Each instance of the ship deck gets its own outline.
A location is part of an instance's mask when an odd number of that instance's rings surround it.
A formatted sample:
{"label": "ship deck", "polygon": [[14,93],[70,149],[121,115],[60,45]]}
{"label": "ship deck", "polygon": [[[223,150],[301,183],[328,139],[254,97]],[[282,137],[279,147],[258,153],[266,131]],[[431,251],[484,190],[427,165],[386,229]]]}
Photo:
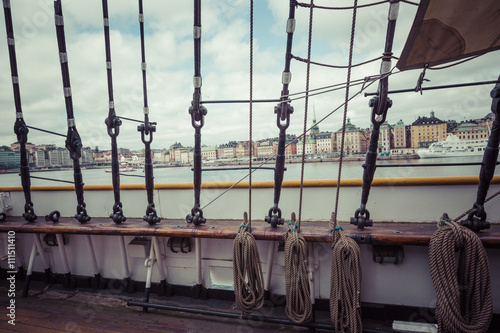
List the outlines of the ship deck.
{"label": "ship deck", "polygon": [[[16,299],[15,325],[8,325],[7,320],[7,310],[5,306],[1,306],[0,313],[2,318],[0,322],[0,332],[33,332],[42,333],[65,332],[138,332],[142,331],[153,332],[191,333],[246,332],[258,333],[277,332],[307,332],[314,330],[310,328],[268,323],[257,321],[238,320],[191,313],[154,309],[150,308],[146,314],[141,307],[130,307],[126,305],[128,299],[141,299],[144,293],[138,292],[131,294],[118,294],[108,290],[65,290],[59,285],[48,285],[34,280],[28,297],[22,299],[20,291],[16,293]],[[206,300],[196,300],[189,297],[160,298],[152,294],[152,302],[171,305],[197,307],[203,309],[237,312],[232,301],[212,299]],[[400,332],[392,329],[392,322],[383,320],[363,319],[363,332]],[[329,324],[329,315],[327,311],[316,311],[315,322]],[[8,288],[4,279],[0,283],[0,298],[2,304],[9,304],[5,301]],[[273,317],[286,319],[283,308],[277,307],[272,309]],[[327,332],[330,330],[316,329],[316,332]],[[260,310],[257,316],[261,315],[267,310]],[[500,332],[496,330],[488,331],[494,333]]]}

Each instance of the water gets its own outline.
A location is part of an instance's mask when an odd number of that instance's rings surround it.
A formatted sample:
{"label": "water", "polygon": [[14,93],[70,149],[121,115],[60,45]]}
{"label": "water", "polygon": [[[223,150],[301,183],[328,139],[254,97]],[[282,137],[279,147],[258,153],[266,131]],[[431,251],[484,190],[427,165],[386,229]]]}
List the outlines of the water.
{"label": "water", "polygon": [[[453,176],[479,176],[480,165],[468,166],[417,166],[421,164],[460,163],[480,162],[482,158],[476,159],[465,157],[452,159],[444,158],[396,160],[377,161],[378,166],[411,164],[416,166],[402,167],[377,167],[374,178],[426,177]],[[170,183],[193,182],[193,173],[190,167],[171,167],[167,168],[154,168],[155,183]],[[305,163],[304,179],[337,179],[339,167],[339,162]],[[203,182],[237,181],[248,174],[248,170],[235,170],[233,171],[207,171],[203,173]],[[111,173],[106,173],[104,169],[82,170],[85,184],[111,184]],[[342,179],[362,178],[364,160],[360,161],[344,161],[342,167]],[[69,181],[73,181],[73,170],[62,170],[60,171],[32,172],[31,176],[35,176]],[[120,179],[122,184],[144,183],[144,172],[138,170],[131,172],[126,172]],[[285,180],[300,180],[301,163],[286,164]],[[19,175],[15,174],[0,174],[0,186],[21,186],[21,181]],[[252,181],[274,180],[274,170],[256,170],[252,176]],[[31,184],[35,186],[42,185],[60,185],[64,183],[50,181],[32,178]],[[495,174],[499,173],[497,168]],[[274,166],[273,163],[267,166]]]}

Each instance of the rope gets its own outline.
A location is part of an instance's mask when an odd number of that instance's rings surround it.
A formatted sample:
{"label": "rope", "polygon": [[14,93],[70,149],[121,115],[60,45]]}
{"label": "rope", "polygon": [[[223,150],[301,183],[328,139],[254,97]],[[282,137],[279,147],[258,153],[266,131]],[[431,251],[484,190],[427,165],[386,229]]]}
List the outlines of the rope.
{"label": "rope", "polygon": [[253,6],[254,2],[251,0],[250,3],[250,67],[249,98],[250,99],[249,108],[249,222],[251,226],[252,206],[252,164],[253,150],[252,137],[253,131],[252,127],[253,123]]}
{"label": "rope", "polygon": [[340,226],[335,232],[338,241],[334,243],[333,249],[331,273],[330,306],[330,318],[336,332],[362,332],[362,327],[360,307],[361,271],[360,249],[358,244],[351,238],[345,235]]}
{"label": "rope", "polygon": [[251,234],[249,225],[247,223],[246,214],[245,212],[244,224],[241,225],[233,244],[233,275],[235,298],[236,304],[246,315],[262,307],[264,299],[264,286],[262,268],[258,250],[254,236]]}
{"label": "rope", "polygon": [[[455,222],[456,222],[464,217],[472,211],[475,207],[472,207],[459,216],[452,221]],[[485,199],[485,203],[491,200],[500,194],[500,191],[497,191],[497,192],[493,194],[487,198]]]}
{"label": "rope", "polygon": [[[311,61],[297,56],[292,56],[293,58],[299,61],[316,65],[324,67],[339,69],[345,69],[362,66],[363,65],[382,59],[387,58],[383,56],[382,56],[369,60],[362,62],[357,64],[344,66],[338,65],[332,65],[316,62]],[[397,57],[391,56],[389,57],[392,59],[398,59]]]}
{"label": "rope", "polygon": [[[436,315],[439,332],[487,332],[492,314],[492,297],[488,258],[479,238],[474,232],[453,222],[444,222],[444,226],[437,230],[431,238],[429,249],[429,260],[430,272],[437,298],[436,307]],[[456,251],[459,251],[458,268],[456,264]]]}
{"label": "rope", "polygon": [[330,300],[330,318],[336,332],[362,332],[362,326],[360,308],[361,264],[359,245],[351,238],[346,236],[340,226],[337,226],[337,215],[340,192],[340,185],[344,146],[345,138],[345,128],[348,108],[349,96],[349,86],[351,78],[351,69],[355,31],[357,14],[357,0],[355,0],[352,21],[347,77],[347,85],[345,95],[340,158],[335,203],[335,209],[330,222],[330,226],[334,236],[332,245],[333,249],[332,258]]}
{"label": "rope", "polygon": [[347,10],[359,8],[365,8],[382,4],[383,4],[391,1],[389,0],[384,0],[376,2],[357,6],[357,5],[352,6],[348,7],[333,7],[323,6],[311,4],[297,2],[297,5],[301,7],[316,8],[320,9],[335,10]]}
{"label": "rope", "polygon": [[308,255],[307,244],[304,238],[296,228],[290,227],[291,225],[299,226],[294,222],[290,222],[288,231],[285,236],[285,248],[284,250],[285,260],[286,306],[285,310],[288,317],[295,323],[303,323],[309,321],[312,315],[312,305],[310,295],[310,290],[308,278],[308,266],[307,261]]}
{"label": "rope", "polygon": [[311,0],[311,5],[309,14],[308,47],[307,56],[306,79],[305,105],[304,118],[303,129],[302,142],[301,171],[300,185],[299,196],[299,227],[301,221],[302,213],[303,191],[304,170],[305,164],[306,137],[307,129],[307,121],[308,109],[309,93],[310,71],[310,64],[312,37],[313,8],[313,0]]}

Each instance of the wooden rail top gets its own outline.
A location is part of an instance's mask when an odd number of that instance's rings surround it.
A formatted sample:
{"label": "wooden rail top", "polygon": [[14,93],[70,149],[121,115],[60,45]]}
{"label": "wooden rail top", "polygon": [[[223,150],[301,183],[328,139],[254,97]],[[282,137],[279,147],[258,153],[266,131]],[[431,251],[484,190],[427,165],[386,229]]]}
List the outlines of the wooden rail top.
{"label": "wooden rail top", "polygon": [[[43,217],[39,217],[38,221],[31,223],[26,222],[22,217],[7,217],[7,222],[0,222],[0,233],[11,231],[18,233],[48,233],[71,234],[143,236],[188,237],[230,239],[235,238],[238,229],[242,222],[238,220],[223,220],[209,221],[205,224],[197,227],[187,224],[185,220],[162,220],[158,225],[150,226],[141,219],[128,219],[125,223],[118,225],[108,218],[93,218],[89,223],[81,224],[72,218],[62,218],[56,223],[44,221]],[[427,246],[433,233],[438,229],[435,223],[390,223],[374,222],[374,226],[359,231],[355,226],[345,223],[341,223],[344,231],[359,243],[368,244],[393,245],[414,245]],[[301,232],[307,241],[318,242],[332,242],[332,235],[328,222],[314,222],[302,221],[301,226]],[[262,222],[252,222],[252,234],[259,240],[283,240],[288,227],[283,226],[273,229],[269,224]],[[482,231],[478,234],[485,247],[500,247],[500,225],[491,225],[490,229]]]}

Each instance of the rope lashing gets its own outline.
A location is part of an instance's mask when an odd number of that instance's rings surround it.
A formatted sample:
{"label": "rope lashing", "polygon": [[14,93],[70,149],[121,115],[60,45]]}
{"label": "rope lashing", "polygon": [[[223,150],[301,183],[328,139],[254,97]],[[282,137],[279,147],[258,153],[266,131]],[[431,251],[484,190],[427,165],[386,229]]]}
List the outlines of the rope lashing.
{"label": "rope lashing", "polygon": [[290,122],[290,116],[294,111],[288,100],[289,91],[288,88],[291,81],[290,63],[292,58],[292,48],[293,36],[295,29],[295,1],[290,0],[289,11],[289,16],[286,29],[287,35],[287,41],[285,57],[285,68],[282,74],[282,89],[280,98],[281,102],[273,109],[276,116],[276,120],[277,126],[280,130],[278,140],[278,148],[277,152],[274,179],[274,205],[269,209],[268,214],[264,219],[274,228],[284,224],[284,219],[281,217],[282,213],[279,204],[284,173],[285,160],[286,130],[289,126]]}
{"label": "rope lashing", "polygon": [[[28,153],[26,149],[26,145],[28,138],[29,129],[24,120],[23,116],[20,91],[15,48],[15,42],[10,1],[3,1],[8,47],[11,73],[13,88],[14,99],[16,115],[16,120],[14,126],[14,131],[17,137],[17,140],[20,145],[20,168],[21,182],[25,199],[24,213],[22,215],[27,222],[32,222],[36,220],[37,216],[34,211],[34,205],[32,201],[30,185],[31,186],[28,158]],[[4,212],[0,217],[6,216]]]}
{"label": "rope lashing", "polygon": [[66,50],[66,46],[64,28],[64,23],[61,0],[54,1],[55,21],[60,62],[67,117],[67,125],[68,129],[66,139],[66,146],[73,161],[74,179],[75,190],[77,197],[77,213],[73,216],[81,223],[90,222],[91,218],[87,213],[84,199],[83,178],[80,163],[82,144],[80,136],[77,130],[73,110],[72,96],[69,73],[68,58]]}
{"label": "rope lashing", "polygon": [[143,84],[143,90],[144,104],[143,108],[144,118],[144,122],[136,128],[141,132],[141,139],[145,146],[145,163],[144,167],[145,175],[145,184],[148,204],[146,210],[146,214],[143,218],[148,224],[153,225],[158,223],[162,220],[157,214],[154,202],[154,182],[151,144],[153,140],[153,134],[156,130],[156,126],[149,121],[149,109],[147,97],[146,65],[145,50],[143,2],[143,1],[139,0],[139,21],[141,45],[141,65]]}
{"label": "rope lashing", "polygon": [[[362,271],[360,255],[360,247],[354,240],[346,235],[341,226],[336,226],[331,228],[334,234],[331,274],[330,303],[330,317],[332,324],[335,328],[335,332],[362,332],[360,300],[361,279]],[[331,224],[336,225],[335,214],[332,213]]]}
{"label": "rope lashing", "polygon": [[[492,299],[489,266],[487,254],[478,236],[472,231],[453,222],[445,221],[443,226],[436,231],[431,238],[429,249],[429,264],[430,272],[437,298],[436,305],[436,316],[439,332],[487,332],[492,315]],[[456,263],[456,252],[459,252],[458,267]]]}
{"label": "rope lashing", "polygon": [[[285,310],[289,319],[296,323],[303,323],[309,321],[312,316],[312,306],[310,292],[308,265],[308,252],[307,243],[300,232],[300,229],[296,228],[292,225],[285,235],[285,246],[284,250],[285,260],[285,277],[286,299],[286,306]],[[292,221],[295,222],[295,214],[292,212]]]}
{"label": "rope lashing", "polygon": [[201,129],[204,125],[204,118],[207,113],[207,109],[200,104],[201,98],[201,88],[202,84],[201,67],[201,0],[194,0],[194,23],[193,28],[194,50],[194,73],[193,82],[194,88],[193,99],[189,110],[192,125],[195,130],[194,158],[193,165],[194,205],[190,213],[186,217],[186,221],[197,226],[205,223],[206,219],[203,215],[200,203],[202,176],[201,139]]}
{"label": "rope lashing", "polygon": [[126,218],[123,213],[123,206],[120,199],[120,180],[118,154],[117,137],[119,134],[119,128],[123,122],[116,115],[114,104],[112,73],[111,52],[109,26],[108,5],[108,0],[102,0],[103,14],[106,60],[107,78],[108,87],[109,107],[108,117],[104,120],[107,127],[107,132],[111,139],[111,153],[112,161],[111,165],[112,169],[112,182],[115,202],[113,206],[113,212],[109,217],[117,224],[125,222]]}
{"label": "rope lashing", "polygon": [[259,254],[256,242],[254,237],[251,233],[250,226],[248,223],[248,215],[245,211],[244,216],[244,223],[239,228],[233,244],[233,277],[235,296],[235,302],[237,307],[241,309],[243,313],[248,314],[262,307],[264,299],[264,282],[262,268]]}

